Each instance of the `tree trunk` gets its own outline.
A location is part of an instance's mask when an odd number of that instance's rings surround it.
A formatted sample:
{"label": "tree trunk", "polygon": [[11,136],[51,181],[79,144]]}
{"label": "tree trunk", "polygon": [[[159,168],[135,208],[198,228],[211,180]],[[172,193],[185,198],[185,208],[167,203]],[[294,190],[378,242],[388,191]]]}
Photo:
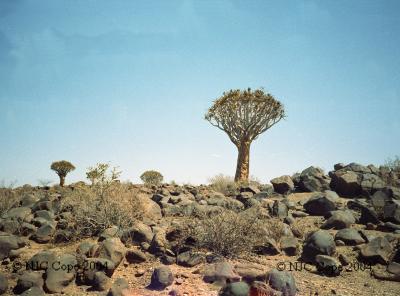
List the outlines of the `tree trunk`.
{"label": "tree trunk", "polygon": [[235,177],[235,182],[247,182],[249,177],[249,162],[250,146],[251,142],[247,141],[243,141],[238,148],[238,155],[236,172]]}
{"label": "tree trunk", "polygon": [[65,180],[65,176],[59,176],[60,180],[60,184],[59,184],[62,188],[64,186]]}

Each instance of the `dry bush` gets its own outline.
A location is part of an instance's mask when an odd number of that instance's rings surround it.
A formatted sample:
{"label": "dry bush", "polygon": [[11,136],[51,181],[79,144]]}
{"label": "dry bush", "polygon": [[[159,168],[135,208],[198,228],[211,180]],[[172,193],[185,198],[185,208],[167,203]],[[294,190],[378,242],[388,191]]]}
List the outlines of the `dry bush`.
{"label": "dry bush", "polygon": [[0,188],[0,216],[1,216],[7,212],[9,210],[18,204],[19,198],[15,191],[11,189],[7,188]]}
{"label": "dry bush", "polygon": [[232,211],[226,210],[220,214],[209,217],[195,218],[191,219],[191,224],[184,226],[188,237],[192,238],[196,247],[200,249],[205,249],[228,258],[232,258],[246,256],[253,252],[255,247],[263,245],[268,238],[273,238],[278,242],[284,233],[282,223],[277,219],[259,217],[258,209],[250,209],[245,211],[237,213]]}
{"label": "dry bush", "polygon": [[230,176],[222,174],[219,174],[215,176],[210,178],[209,179],[210,187],[214,190],[223,194],[227,196],[231,196],[236,194],[238,190],[238,186],[239,185],[234,182],[234,178]]}
{"label": "dry bush", "polygon": [[100,192],[94,187],[79,187],[75,190],[71,191],[62,201],[62,211],[69,211],[73,214],[70,221],[74,235],[73,241],[81,238],[95,236],[105,229],[115,225],[122,229],[130,228],[136,220],[141,219],[143,214],[142,207],[137,196],[137,192],[128,184],[115,182],[105,191]]}

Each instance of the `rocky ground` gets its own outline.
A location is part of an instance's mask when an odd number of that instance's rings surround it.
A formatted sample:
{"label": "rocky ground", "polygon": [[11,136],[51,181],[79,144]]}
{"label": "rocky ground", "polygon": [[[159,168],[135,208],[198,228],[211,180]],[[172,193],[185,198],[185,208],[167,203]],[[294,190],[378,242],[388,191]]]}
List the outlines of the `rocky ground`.
{"label": "rocky ground", "polygon": [[[25,186],[3,194],[2,198],[16,197],[15,202],[4,208],[0,224],[0,255],[2,262],[0,269],[0,292],[4,295],[202,295],[233,295],[400,295],[400,189],[399,174],[388,169],[354,164],[345,165],[337,164],[334,170],[326,174],[322,170],[312,167],[292,176],[282,176],[271,180],[271,185],[257,185],[243,186],[223,195],[209,186],[180,186],[167,184],[152,188],[132,185],[141,197],[146,214],[127,228],[112,226],[93,236],[76,239],[78,227],[73,208],[64,206],[63,200],[72,192],[79,192],[78,186],[43,188]],[[184,235],[180,230],[200,216],[205,220],[223,216],[226,211],[250,215],[265,225],[267,233],[261,242],[244,255],[226,256],[217,252],[218,248],[196,245],[196,237]],[[248,239],[248,233],[228,243],[234,248],[237,242]],[[236,220],[231,232],[241,227],[242,220]],[[217,233],[211,239],[218,240],[225,237]],[[272,220],[280,224],[271,224]]]}

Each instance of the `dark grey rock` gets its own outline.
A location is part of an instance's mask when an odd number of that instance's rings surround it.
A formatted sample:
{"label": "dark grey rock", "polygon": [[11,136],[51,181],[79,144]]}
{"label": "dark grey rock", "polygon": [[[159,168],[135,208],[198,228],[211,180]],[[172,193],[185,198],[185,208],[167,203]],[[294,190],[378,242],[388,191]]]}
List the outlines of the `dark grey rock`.
{"label": "dark grey rock", "polygon": [[66,254],[57,258],[46,271],[45,290],[51,293],[60,293],[75,279],[76,270],[72,267],[77,266],[77,260],[75,256]]}
{"label": "dark grey rock", "polygon": [[39,227],[36,232],[31,238],[35,241],[39,243],[48,243],[50,240],[51,242],[52,237],[55,232],[55,228],[52,224],[46,223]]}
{"label": "dark grey rock", "polygon": [[250,287],[249,286],[246,282],[233,282],[235,283],[230,283],[224,286],[219,293],[220,296],[248,296],[250,291]]}
{"label": "dark grey rock", "polygon": [[291,236],[284,236],[286,237],[282,237],[280,243],[280,248],[289,256],[293,256],[297,255],[298,247],[297,249],[298,244],[298,240],[295,237]]}
{"label": "dark grey rock", "polygon": [[304,208],[306,212],[312,215],[318,215],[322,216],[326,215],[331,211],[333,211],[337,209],[336,203],[338,197],[330,191],[326,191],[328,192],[323,193],[320,195],[312,197],[304,204]]}
{"label": "dark grey rock", "polygon": [[203,278],[203,280],[207,283],[215,283],[224,284],[227,282],[231,282],[239,280],[239,276],[234,272],[234,268],[233,267],[229,262],[223,261],[222,262],[218,262],[213,264],[207,265],[205,267]]}
{"label": "dark grey rock", "polygon": [[43,278],[43,274],[41,272],[37,272],[26,270],[20,275],[18,277],[17,283],[14,289],[14,293],[20,294],[33,287],[36,287],[42,289],[44,282]]}
{"label": "dark grey rock", "polygon": [[335,239],[343,241],[346,245],[356,245],[365,243],[365,241],[357,230],[350,228],[346,228],[338,231],[335,236]]}
{"label": "dark grey rock", "polygon": [[276,192],[280,194],[286,194],[293,190],[294,188],[294,184],[290,176],[286,175],[283,176],[275,178],[270,181],[275,191]]}
{"label": "dark grey rock", "polygon": [[21,294],[19,295],[22,296],[45,296],[45,292],[41,288],[37,287],[33,287],[31,288],[30,288]]}
{"label": "dark grey rock", "polygon": [[0,233],[0,260],[7,258],[12,250],[16,250],[26,245],[25,241],[18,237],[14,235],[5,233]]}
{"label": "dark grey rock", "polygon": [[396,200],[392,200],[394,201],[387,201],[384,206],[383,209],[383,217],[384,221],[392,222],[395,223],[400,224],[400,201]]}
{"label": "dark grey rock", "polygon": [[320,274],[328,276],[337,276],[341,273],[342,269],[340,262],[334,258],[329,256],[323,255],[317,255],[315,259],[316,263],[317,270]]}
{"label": "dark grey rock", "polygon": [[338,211],[334,211],[330,212],[331,216],[328,219],[321,227],[323,229],[330,229],[332,228],[337,229],[341,229],[348,228],[353,224],[356,222],[354,217],[352,213],[348,210],[336,210]]}
{"label": "dark grey rock", "polygon": [[318,230],[312,234],[307,238],[303,248],[302,259],[308,262],[314,262],[316,255],[327,255],[329,256],[336,252],[336,246],[333,237],[326,231],[322,230]]}
{"label": "dark grey rock", "polygon": [[200,255],[202,254],[191,252],[193,251],[188,251],[178,254],[177,259],[177,264],[186,267],[193,267],[200,264],[204,262],[204,256]]}
{"label": "dark grey rock", "polygon": [[136,245],[140,245],[143,241],[144,242],[150,243],[152,240],[154,235],[152,231],[151,227],[141,222],[136,222],[134,226],[127,230],[123,232],[121,239],[122,243],[132,243]]}
{"label": "dark grey rock", "polygon": [[390,243],[387,239],[386,237],[377,237],[367,244],[361,247],[360,250],[360,257],[366,261],[372,263],[376,263],[387,264],[393,251],[392,247]]}
{"label": "dark grey rock", "polygon": [[338,171],[332,172],[330,174],[331,180],[330,187],[335,191],[341,196],[346,197],[356,197],[362,194],[361,181],[362,178],[361,175],[353,171],[352,171],[345,168]]}
{"label": "dark grey rock", "polygon": [[296,187],[298,187],[301,191],[308,192],[321,192],[325,190],[329,190],[330,188],[329,183],[330,185],[330,178],[325,175],[324,171],[320,168],[314,167],[312,166],[300,172],[302,173],[296,178],[298,179],[295,183]]}
{"label": "dark grey rock", "polygon": [[119,265],[125,256],[126,250],[125,246],[124,246],[119,238],[108,238],[100,243],[99,246],[98,253],[98,257],[107,259],[113,262],[116,267]]}
{"label": "dark grey rock", "polygon": [[32,270],[45,270],[56,260],[56,256],[53,252],[49,251],[40,251],[30,258],[27,263],[27,269]]}
{"label": "dark grey rock", "polygon": [[275,200],[273,205],[272,208],[272,215],[282,219],[286,217],[287,217],[288,213],[288,208],[286,204],[280,201],[276,200]]}
{"label": "dark grey rock", "polygon": [[265,255],[276,255],[280,253],[279,247],[278,246],[275,240],[272,238],[267,237],[264,242],[263,245],[259,245],[254,247],[254,251],[258,254]]}
{"label": "dark grey rock", "polygon": [[293,277],[292,273],[284,271],[279,271],[276,269],[274,269],[268,273],[267,282],[273,289],[282,292],[282,296],[292,296],[296,295],[297,291],[297,290],[294,277]]}
{"label": "dark grey rock", "polygon": [[95,290],[99,291],[103,291],[107,290],[110,282],[110,278],[103,272],[102,272],[99,271],[94,274],[93,287]]}
{"label": "dark grey rock", "polygon": [[127,294],[123,292],[126,291],[129,289],[129,285],[126,279],[122,278],[117,278],[114,282],[107,295],[108,296],[123,296]]}
{"label": "dark grey rock", "polygon": [[2,274],[0,274],[0,295],[2,295],[7,292],[8,288],[8,281],[6,276]]}
{"label": "dark grey rock", "polygon": [[128,262],[132,264],[133,263],[142,263],[147,261],[147,259],[146,254],[141,251],[137,249],[131,249],[126,251],[125,257]]}
{"label": "dark grey rock", "polygon": [[240,188],[240,192],[250,192],[254,194],[256,194],[260,192],[259,188],[257,186],[253,185],[249,185],[247,186],[243,186]]}
{"label": "dark grey rock", "polygon": [[151,277],[151,282],[150,287],[153,289],[158,290],[162,290],[171,285],[173,285],[172,284],[174,280],[174,276],[171,271],[169,267],[165,266],[162,266],[155,269]]}

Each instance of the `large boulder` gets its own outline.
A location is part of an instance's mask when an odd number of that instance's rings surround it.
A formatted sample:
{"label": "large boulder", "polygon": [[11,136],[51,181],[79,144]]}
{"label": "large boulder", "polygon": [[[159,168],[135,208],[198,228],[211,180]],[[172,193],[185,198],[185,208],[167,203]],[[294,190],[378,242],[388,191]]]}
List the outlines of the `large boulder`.
{"label": "large boulder", "polygon": [[114,263],[115,266],[118,266],[125,256],[126,250],[125,246],[122,243],[119,238],[109,238],[99,243],[99,248],[97,252],[97,257],[104,258],[109,260]]}
{"label": "large boulder", "polygon": [[324,171],[320,168],[311,166],[300,173],[302,174],[297,175],[295,184],[301,191],[308,192],[321,192],[325,190],[329,190],[330,188],[329,183],[330,185],[330,178],[325,175]]}
{"label": "large boulder", "polygon": [[338,171],[332,172],[330,173],[331,179],[330,187],[335,191],[341,196],[346,197],[356,197],[362,194],[361,181],[362,177],[354,171],[350,171],[345,168]]}
{"label": "large boulder", "polygon": [[374,264],[377,263],[384,264],[384,265],[388,264],[391,255],[393,251],[392,247],[390,243],[386,237],[377,237],[367,244],[360,248],[360,257],[366,261]]}
{"label": "large boulder", "polygon": [[304,206],[305,211],[311,215],[318,215],[323,216],[327,215],[330,211],[333,211],[337,209],[336,202],[338,201],[338,197],[337,194],[331,191],[325,191],[325,192],[310,198],[303,206]]}
{"label": "large boulder", "polygon": [[315,262],[315,257],[318,255],[326,255],[330,256],[336,252],[336,246],[333,237],[326,231],[322,230],[318,230],[312,234],[307,238],[305,243],[303,247],[302,258],[305,262]]}
{"label": "large boulder", "polygon": [[295,285],[295,280],[292,273],[284,271],[279,271],[276,269],[274,269],[268,273],[267,280],[268,284],[275,290],[282,292],[282,296],[295,296],[297,292],[296,283]]}
{"label": "large boulder", "polygon": [[76,269],[74,268],[78,263],[76,257],[72,255],[66,254],[59,257],[46,269],[46,273],[45,288],[49,293],[60,293],[74,280],[76,273]]}
{"label": "large boulder", "polygon": [[275,192],[282,194],[286,194],[294,189],[294,184],[290,176],[289,175],[285,175],[280,177],[275,178],[270,181],[274,188]]}

